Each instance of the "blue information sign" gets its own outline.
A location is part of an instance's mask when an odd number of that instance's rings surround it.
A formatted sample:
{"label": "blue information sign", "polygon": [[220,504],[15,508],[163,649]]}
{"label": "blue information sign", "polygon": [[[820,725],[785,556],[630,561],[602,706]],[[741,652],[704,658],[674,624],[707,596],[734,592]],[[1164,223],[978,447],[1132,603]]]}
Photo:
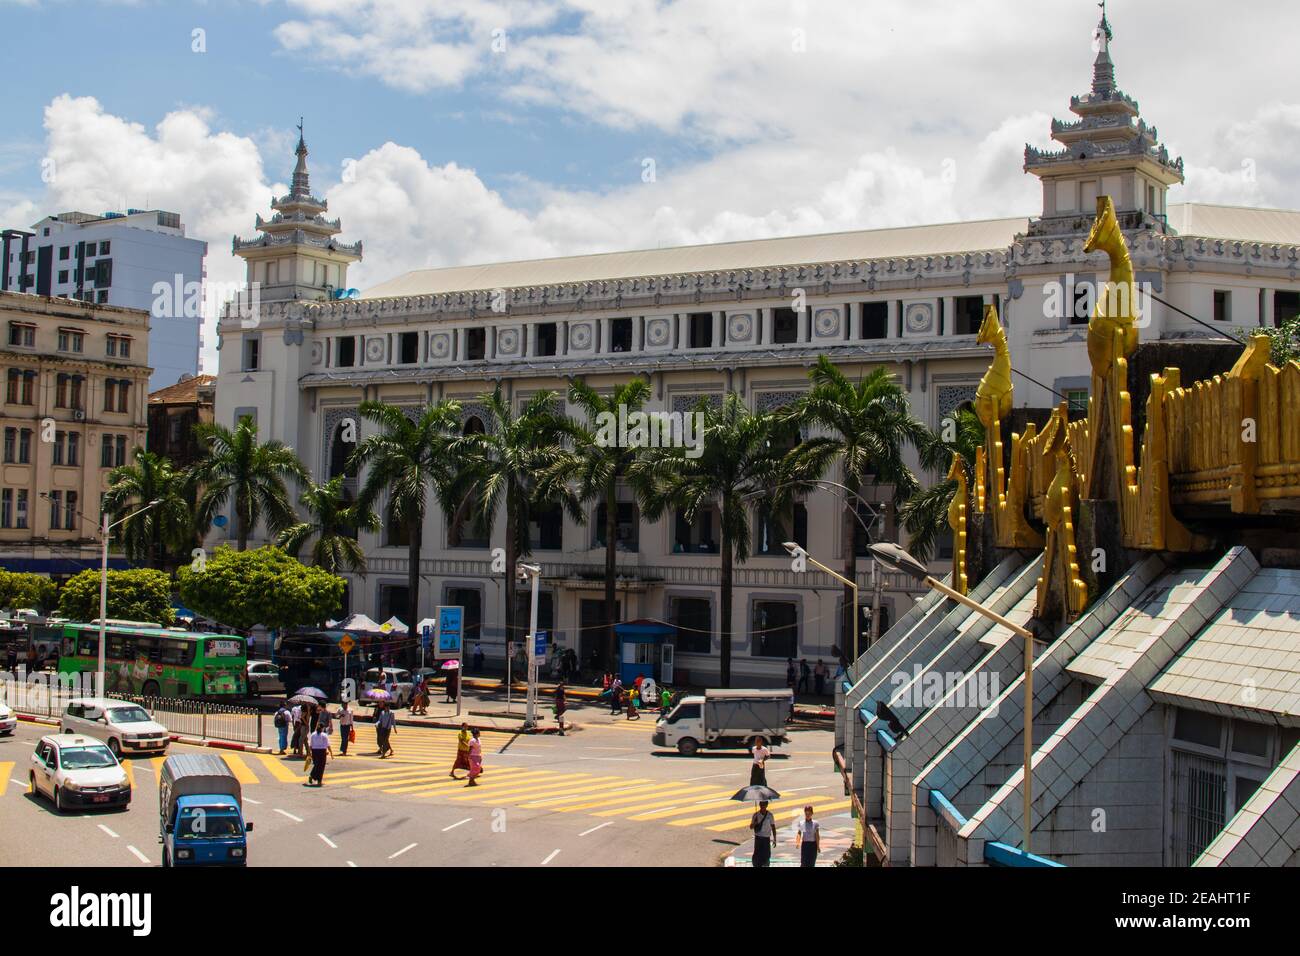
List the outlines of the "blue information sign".
{"label": "blue information sign", "polygon": [[437,638],[437,657],[442,658],[459,658],[462,653],[464,607],[458,606],[440,606],[437,610],[438,633]]}
{"label": "blue information sign", "polygon": [[432,642],[432,630],[431,626],[427,624],[423,626],[421,636],[421,644],[425,651],[430,649]]}
{"label": "blue information sign", "polygon": [[547,644],[548,632],[543,630],[535,633],[534,650],[534,654],[539,659],[544,658],[547,651]]}

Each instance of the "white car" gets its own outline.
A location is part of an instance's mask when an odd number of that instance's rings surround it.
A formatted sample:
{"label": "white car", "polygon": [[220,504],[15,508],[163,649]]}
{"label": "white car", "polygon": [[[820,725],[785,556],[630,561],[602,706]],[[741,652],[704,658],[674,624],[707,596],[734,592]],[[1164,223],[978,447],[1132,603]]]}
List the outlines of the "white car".
{"label": "white car", "polygon": [[247,692],[249,697],[255,697],[271,695],[284,694],[286,688],[281,675],[280,667],[272,662],[263,660],[250,660],[247,664]]}
{"label": "white car", "polygon": [[170,734],[166,727],[152,720],[147,712],[140,705],[126,701],[98,698],[71,699],[60,719],[60,732],[82,734],[103,742],[119,758],[127,752],[158,754],[164,754],[170,741]]}
{"label": "white car", "polygon": [[0,702],[0,736],[12,735],[17,725],[17,720],[11,708],[2,702]]}
{"label": "white car", "polygon": [[60,734],[43,737],[33,752],[29,774],[30,793],[35,796],[43,794],[50,797],[59,813],[74,807],[90,808],[113,807],[124,809],[130,804],[131,787],[128,777],[114,753],[101,742],[79,734]]}
{"label": "white car", "polygon": [[[392,707],[397,708],[407,706],[413,697],[414,683],[410,672],[401,668],[386,667],[382,668],[371,668],[364,673],[363,678],[361,698],[365,700],[368,691],[382,687],[392,695]],[[381,682],[381,670],[383,679]]]}

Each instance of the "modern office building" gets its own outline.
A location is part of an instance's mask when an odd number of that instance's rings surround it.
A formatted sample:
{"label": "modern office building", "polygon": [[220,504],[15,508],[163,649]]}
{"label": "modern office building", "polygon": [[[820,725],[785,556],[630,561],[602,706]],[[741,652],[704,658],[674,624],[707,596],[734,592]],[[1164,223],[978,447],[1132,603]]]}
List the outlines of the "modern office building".
{"label": "modern office building", "polygon": [[100,565],[100,503],[111,468],[130,462],[132,449],[145,444],[150,318],[147,312],[59,297],[0,291],[0,373],[4,378],[3,403],[0,408],[3,454],[0,463],[0,568],[64,577]]}
{"label": "modern office building", "polygon": [[[1091,88],[1069,104],[1076,119],[1051,126],[1059,151],[1025,150],[1024,170],[1043,181],[1043,205],[1022,217],[419,270],[369,288],[360,299],[331,299],[362,249],[334,242],[341,223],[324,220],[325,203],[310,196],[302,141],[294,185],[258,238],[234,242],[263,293],[256,328],[234,315],[222,319],[215,419],[226,426],[250,414],[262,433],[295,446],[319,480],[341,472],[349,450],[344,435],[366,399],[414,407],[446,397],[462,400],[466,429],[484,424],[478,395],[499,384],[516,406],[544,388],[563,393],[577,376],[602,389],[641,375],[653,385],[649,410],[680,411],[734,391],[753,409],[776,409],[806,389],[808,365],[825,354],[853,377],[882,366],[894,372],[918,417],[934,428],[973,395],[992,353],[975,339],[987,304],[998,306],[1016,371],[1016,405],[1043,409],[1064,397],[1081,411],[1090,395],[1086,327],[1097,276],[1107,276],[1105,256],[1083,251],[1098,195],[1112,196],[1144,291],[1142,342],[1228,337],[1300,312],[1300,212],[1170,203],[1184,171],[1119,87],[1107,38],[1094,60]],[[735,571],[732,681],[738,686],[782,683],[787,657],[830,660],[832,645],[852,646],[841,627],[842,588],[829,578],[794,572],[780,542],[792,535],[834,567],[852,547],[865,556],[866,536],[845,533],[839,497],[825,492],[801,502],[787,529],[754,515],[754,550]],[[665,621],[675,629],[676,678],[708,683],[719,669],[718,514],[642,521],[628,489],[618,492],[620,619]],[[593,506],[584,526],[558,514],[538,514],[530,529],[534,559],[544,568],[540,620],[555,642],[585,655],[603,620],[602,508]],[[477,540],[431,513],[424,528],[419,607],[459,604],[488,655],[500,658],[505,642],[503,578],[491,571],[490,549],[503,544],[502,522],[491,540]],[[407,548],[388,530],[362,536],[370,573],[349,576],[351,608],[381,621],[407,608]],[[900,533],[886,488],[869,488],[871,536],[895,541]],[[918,593],[910,581],[889,573],[883,599],[885,625],[909,612]],[[863,603],[869,603],[870,561],[858,562]],[[1083,67],[1086,48],[1062,53]]]}
{"label": "modern office building", "polygon": [[29,232],[6,230],[1,236],[3,261],[0,290],[18,291],[151,312],[149,353],[155,369],[149,387],[155,390],[175,383],[184,375],[198,374],[201,337],[200,295],[193,294],[204,281],[207,243],[187,237],[178,213],[159,210],[132,209],[95,215],[75,211],[49,216],[34,224]]}

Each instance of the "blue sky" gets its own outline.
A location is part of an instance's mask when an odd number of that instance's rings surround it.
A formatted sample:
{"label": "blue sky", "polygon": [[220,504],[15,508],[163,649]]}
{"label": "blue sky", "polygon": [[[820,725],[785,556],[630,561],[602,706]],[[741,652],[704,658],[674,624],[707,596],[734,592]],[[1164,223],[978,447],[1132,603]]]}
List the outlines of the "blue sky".
{"label": "blue sky", "polygon": [[[0,0],[0,53],[7,65],[6,137],[0,144],[0,226],[26,226],[49,212],[151,205],[179,212],[190,235],[209,242],[209,279],[236,283],[243,265],[229,253],[232,234],[248,235],[292,170],[296,118],[305,116],[313,188],[342,219],[344,241],[364,240],[367,255],[348,277],[359,289],[421,267],[1015,215],[1034,215],[1040,204],[1039,184],[1021,170],[1024,144],[1049,145],[1048,126],[1090,82],[1097,8],[1090,0],[934,0],[468,0]],[[1300,4],[1260,0],[1233,14],[1218,0],[1114,0],[1109,6],[1118,83],[1187,165],[1187,181],[1170,198],[1300,209],[1300,99],[1286,69],[1300,25]],[[203,29],[206,52],[192,52],[195,29]]]}

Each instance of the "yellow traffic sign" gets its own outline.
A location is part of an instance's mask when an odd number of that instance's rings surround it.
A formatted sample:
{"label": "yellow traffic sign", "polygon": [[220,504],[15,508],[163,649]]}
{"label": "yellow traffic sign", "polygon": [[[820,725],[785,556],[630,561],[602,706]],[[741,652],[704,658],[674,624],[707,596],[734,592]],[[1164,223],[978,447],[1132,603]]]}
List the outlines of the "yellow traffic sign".
{"label": "yellow traffic sign", "polygon": [[355,641],[350,635],[344,634],[340,640],[339,645],[341,652],[348,655],[355,647]]}

